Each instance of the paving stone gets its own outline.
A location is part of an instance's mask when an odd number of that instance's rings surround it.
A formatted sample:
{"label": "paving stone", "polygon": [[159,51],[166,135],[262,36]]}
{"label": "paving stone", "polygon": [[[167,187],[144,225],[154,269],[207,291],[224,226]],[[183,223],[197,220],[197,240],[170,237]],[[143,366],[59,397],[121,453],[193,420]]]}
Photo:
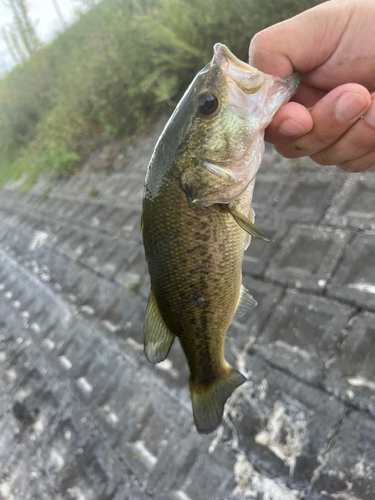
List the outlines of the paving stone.
{"label": "paving stone", "polygon": [[21,195],[18,197],[14,191],[13,198],[14,201],[18,201],[20,205],[22,204],[31,206],[31,208],[35,210],[36,208],[40,203],[40,194],[37,194],[32,192],[27,195],[24,197]]}
{"label": "paving stone", "polygon": [[4,276],[1,280],[1,287],[5,297],[10,297],[8,299],[15,309],[22,311],[27,308],[32,299],[34,294],[32,290],[28,288],[23,287],[21,283],[13,281],[11,276],[8,277]]}
{"label": "paving stone", "polygon": [[63,218],[63,219],[68,220],[74,217],[74,216],[79,210],[83,210],[84,206],[85,205],[83,201],[78,199],[74,199],[74,201],[71,199],[62,199],[57,211],[57,215]]}
{"label": "paving stone", "polygon": [[112,268],[108,265],[111,260],[112,255],[116,254],[116,242],[110,238],[106,238],[102,234],[93,245],[84,253],[80,257],[81,262],[92,268],[99,272],[103,272],[108,275],[112,276],[120,265],[122,261],[117,259],[116,264],[112,264]]}
{"label": "paving stone", "polygon": [[[1,493],[10,492],[16,498],[34,499],[67,498],[106,499],[113,498],[121,480],[133,483],[129,474],[125,472],[122,463],[109,451],[107,442],[101,439],[86,441],[87,431],[84,433],[62,415],[59,405],[69,408],[75,407],[81,415],[80,422],[92,431],[91,424],[82,417],[82,408],[76,405],[72,399],[68,401],[58,393],[63,385],[57,385],[52,381],[53,374],[47,372],[34,353],[30,353],[16,365],[11,365],[17,376],[18,383],[14,389],[11,411],[16,427],[6,430],[1,426],[1,451],[7,445],[6,467],[2,467],[2,476],[0,480]],[[25,474],[25,461],[29,464],[31,475]],[[12,458],[9,454],[12,444],[17,453]],[[20,352],[26,354],[32,345],[26,345]],[[48,383],[40,378],[39,372],[46,375]],[[5,439],[11,436],[18,436],[13,442]],[[34,361],[28,366],[27,357]],[[17,322],[12,321],[12,325],[16,326]],[[17,342],[18,351],[21,344]]]}
{"label": "paving stone", "polygon": [[95,228],[97,227],[101,227],[106,224],[106,221],[113,208],[112,206],[109,206],[103,203],[95,203],[96,208],[93,212],[90,218],[90,225]]}
{"label": "paving stone", "polygon": [[312,490],[306,495],[306,500],[333,500],[337,499],[350,500],[370,500],[374,499],[375,483],[375,421],[366,415],[356,412],[352,412],[345,421],[325,461],[324,466],[313,485]]}
{"label": "paving stone", "polygon": [[[81,400],[85,402],[86,407],[90,406],[92,408],[97,406],[97,401],[100,400],[105,392],[111,392],[116,382],[117,376],[117,371],[123,369],[124,361],[117,350],[109,348],[108,343],[98,337],[94,343],[91,353],[91,362],[83,368],[85,369],[79,373],[79,377],[76,381],[74,387],[75,392]],[[119,423],[115,416],[110,417],[112,425]]]}
{"label": "paving stone", "polygon": [[75,211],[72,215],[72,219],[76,222],[80,222],[84,224],[93,217],[98,208],[98,207],[97,203],[94,203],[90,201],[86,201],[81,203],[80,203],[77,207]]}
{"label": "paving stone", "polygon": [[[128,470],[124,475],[124,467],[121,463],[118,456],[114,454],[112,449],[108,442],[103,440],[99,437],[94,443],[90,443],[90,449],[85,452],[86,458],[89,454],[88,467],[91,476],[99,476],[104,484],[106,485],[105,488],[103,498],[113,499],[114,494],[118,491],[122,489],[120,483],[127,481],[130,483],[132,478]],[[132,490],[137,489],[133,483]]]}
{"label": "paving stone", "polygon": [[300,379],[319,385],[325,374],[326,367],[336,355],[343,338],[343,331],[353,313],[352,307],[320,297],[299,293],[295,290],[290,290],[277,308],[259,337],[255,340],[254,349],[275,365],[288,371]]}
{"label": "paving stone", "polygon": [[107,179],[101,186],[101,190],[107,196],[112,198],[117,196],[124,188],[126,184],[126,179],[123,174],[114,174],[107,178]]}
{"label": "paving stone", "polygon": [[28,253],[32,237],[29,234],[25,237],[24,233],[22,236],[15,234],[9,234],[9,232],[6,239],[7,241],[7,245],[17,254],[25,255]]}
{"label": "paving stone", "polygon": [[157,489],[158,484],[164,476],[166,468],[170,462],[172,448],[185,439],[192,426],[192,415],[182,406],[178,404],[170,404],[166,395],[161,391],[155,390],[149,401],[148,410],[138,422],[130,436],[120,441],[117,447],[118,451],[124,458],[136,475],[150,491]]}
{"label": "paving stone", "polygon": [[253,466],[243,453],[238,453],[233,472],[237,485],[230,497],[231,499],[242,498],[251,498],[259,500],[269,499],[272,500],[301,500],[301,492],[291,490],[280,484],[277,480],[273,480],[255,470]]}
{"label": "paving stone", "polygon": [[124,481],[124,483],[118,487],[117,493],[113,499],[114,500],[150,500],[152,499],[159,500],[159,496],[150,496],[141,485],[134,476],[129,479]]}
{"label": "paving stone", "polygon": [[121,336],[127,337],[132,326],[131,321],[134,316],[136,311],[139,307],[139,303],[137,299],[137,295],[133,295],[129,290],[122,286],[117,292],[110,303],[107,308],[102,314],[100,318],[102,326],[110,333],[113,335],[115,332]]}
{"label": "paving stone", "polygon": [[333,196],[341,184],[341,178],[336,176],[334,172],[323,173],[312,172],[308,173],[297,173],[293,175],[293,180],[288,178],[288,185],[277,204],[273,210],[274,215],[282,219],[304,222],[318,222],[323,216],[328,208]]}
{"label": "paving stone", "polygon": [[227,467],[216,463],[213,457],[201,454],[197,456],[193,466],[190,470],[185,480],[181,485],[180,489],[174,492],[174,498],[184,498],[181,493],[185,494],[189,499],[203,500],[209,498],[213,500],[220,500],[229,497],[235,488],[235,482],[233,476],[234,457],[229,457]]}
{"label": "paving stone", "polygon": [[[123,469],[117,461],[115,464],[115,457],[112,458],[112,471],[115,473],[109,478],[107,472],[110,472],[110,464],[106,464],[106,468],[103,467],[103,459],[105,459],[105,442],[101,443],[99,439],[94,437],[90,443],[85,444],[82,448],[77,450],[75,454],[75,460],[70,462],[65,468],[63,478],[61,482],[62,490],[68,493],[68,498],[81,498],[107,500],[112,499],[117,487],[123,473]],[[103,452],[102,460],[98,460],[98,455],[100,456]]]}
{"label": "paving stone", "polygon": [[340,424],[344,413],[344,408],[333,397],[329,397],[322,391],[314,389],[279,371],[271,368],[255,357],[251,356],[246,359],[246,367],[249,381],[238,388],[227,405],[226,413],[230,426],[226,427],[225,439],[231,439],[235,447],[237,442],[248,459],[261,473],[293,490],[305,491],[321,457]]}
{"label": "paving stone", "polygon": [[78,247],[82,237],[82,232],[77,228],[70,226],[62,226],[60,230],[57,235],[55,246],[60,253],[74,257],[76,248]]}
{"label": "paving stone", "polygon": [[51,283],[55,292],[61,292],[67,294],[72,294],[76,296],[79,293],[86,293],[86,289],[82,289],[81,286],[87,286],[85,282],[84,285],[79,284],[90,271],[78,268],[76,263],[58,254],[52,255],[53,259],[50,254],[41,261],[42,264],[47,265]]}
{"label": "paving stone", "polygon": [[95,406],[93,409],[93,414],[98,423],[99,427],[104,433],[108,441],[113,445],[122,440],[130,439],[131,434],[135,429],[141,419],[148,411],[149,405],[149,401],[154,384],[148,374],[148,385],[144,384],[145,376],[142,371],[137,368],[134,362],[129,362],[128,358],[124,356],[120,370],[116,373],[111,381],[111,391],[105,391],[98,395]]}
{"label": "paving stone", "polygon": [[128,180],[126,187],[123,191],[118,194],[121,196],[125,196],[127,203],[138,206],[140,206],[143,194],[144,186],[144,176],[139,176]]}
{"label": "paving stone", "polygon": [[284,175],[282,176],[278,173],[262,173],[264,167],[262,166],[261,172],[257,174],[254,190],[252,205],[255,212],[256,220],[267,216],[275,205],[279,201],[282,194],[285,190],[291,176]]}
{"label": "paving stone", "polygon": [[289,227],[286,222],[267,219],[265,220],[256,220],[256,225],[271,241],[267,242],[258,238],[252,238],[251,243],[247,250],[245,251],[242,266],[242,270],[244,274],[249,274],[258,277],[262,277],[271,257],[275,254]]}
{"label": "paving stone", "polygon": [[143,246],[137,245],[132,251],[123,265],[116,274],[115,279],[117,283],[130,289],[130,290],[137,291],[141,286],[143,282],[146,275],[148,275],[148,270],[144,252]]}
{"label": "paving stone", "polygon": [[88,273],[85,277],[87,292],[78,295],[76,303],[80,306],[80,311],[85,315],[91,317],[101,317],[103,313],[107,310],[109,306],[113,301],[114,296],[116,296],[118,290],[116,286],[112,283],[99,278],[92,273]]}
{"label": "paving stone", "polygon": [[128,210],[130,210],[126,208],[121,206],[122,207],[114,207],[108,214],[106,222],[112,228],[115,230],[120,229],[123,224],[124,224],[126,219],[128,216]]}
{"label": "paving stone", "polygon": [[350,327],[347,336],[340,352],[330,366],[324,385],[327,390],[339,397],[344,401],[349,404],[368,411],[375,415],[375,315],[370,313],[365,312],[354,317],[350,323]]}
{"label": "paving stone", "polygon": [[46,213],[46,214],[55,213],[59,216],[64,216],[65,212],[65,200],[61,198],[53,196],[51,196],[41,205],[40,209]]}
{"label": "paving stone", "polygon": [[364,229],[375,229],[375,211],[374,207],[375,191],[375,179],[371,172],[351,175],[346,181],[343,187],[335,197],[331,206],[326,215],[325,220],[329,223],[338,226],[346,226]]}
{"label": "paving stone", "polygon": [[375,311],[375,266],[373,265],[375,252],[375,234],[358,234],[347,248],[342,258],[340,265],[333,278],[332,283],[328,285],[328,294],[337,298],[349,301],[361,307]]}
{"label": "paving stone", "polygon": [[141,216],[141,212],[140,208],[138,209],[133,209],[129,211],[127,216],[122,226],[122,231],[126,233],[125,234],[133,236],[139,233],[138,237],[139,235],[140,237],[140,228]]}
{"label": "paving stone", "polygon": [[277,281],[283,284],[309,290],[320,292],[324,290],[338,262],[351,235],[347,232],[326,227],[319,227],[303,225],[295,225],[281,244],[280,248],[271,260],[270,264],[265,273],[266,278]]}
{"label": "paving stone", "polygon": [[81,321],[74,321],[69,325],[68,334],[64,340],[56,344],[56,354],[58,357],[58,361],[55,365],[60,377],[65,378],[72,378],[77,379],[84,374],[91,361],[92,352],[95,346],[95,337],[90,330]]}
{"label": "paving stone", "polygon": [[[100,273],[112,279],[116,278],[128,265],[128,259],[132,254],[135,250],[134,245],[125,243],[121,241],[122,242],[114,242],[109,246],[107,246],[107,253],[102,252],[102,254],[99,263],[95,267]],[[124,253],[124,246],[127,249]],[[88,257],[88,261],[91,259]],[[105,255],[103,258],[103,253]]]}

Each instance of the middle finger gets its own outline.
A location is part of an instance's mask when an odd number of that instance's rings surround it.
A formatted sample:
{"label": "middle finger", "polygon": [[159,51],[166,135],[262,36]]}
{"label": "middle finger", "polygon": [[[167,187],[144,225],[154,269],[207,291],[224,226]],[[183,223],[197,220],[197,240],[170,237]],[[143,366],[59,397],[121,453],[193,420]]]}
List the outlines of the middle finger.
{"label": "middle finger", "polygon": [[351,126],[361,115],[365,113],[371,103],[371,97],[366,88],[356,84],[347,84],[333,90],[325,96],[310,110],[314,125],[311,131],[304,135],[298,138],[286,143],[276,145],[275,149],[284,156],[291,158],[306,156],[310,156],[326,148],[338,140]]}

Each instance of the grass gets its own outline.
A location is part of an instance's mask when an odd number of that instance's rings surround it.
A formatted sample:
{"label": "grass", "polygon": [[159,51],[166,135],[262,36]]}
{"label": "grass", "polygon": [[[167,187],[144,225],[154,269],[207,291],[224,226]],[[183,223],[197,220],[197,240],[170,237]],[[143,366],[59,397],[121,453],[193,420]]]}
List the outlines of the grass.
{"label": "grass", "polygon": [[57,178],[75,173],[88,154],[99,146],[114,139],[130,137],[149,124],[153,117],[163,109],[170,111],[194,76],[212,56],[212,46],[219,41],[226,44],[239,57],[246,60],[249,41],[257,31],[319,3],[319,0],[213,0],[138,0],[104,0],[100,5],[82,17],[48,46],[41,49],[28,61],[5,76],[0,82],[0,184],[16,179],[26,173],[25,187],[32,185],[40,174],[47,173]]}

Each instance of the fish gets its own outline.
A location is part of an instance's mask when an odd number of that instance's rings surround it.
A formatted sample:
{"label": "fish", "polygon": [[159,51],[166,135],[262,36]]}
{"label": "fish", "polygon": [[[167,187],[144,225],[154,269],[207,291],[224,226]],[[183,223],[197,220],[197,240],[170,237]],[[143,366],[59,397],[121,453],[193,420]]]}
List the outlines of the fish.
{"label": "fish", "polygon": [[141,229],[151,285],[144,325],[144,349],[147,360],[152,363],[159,363],[165,359],[176,337],[178,338],[186,357],[190,372],[189,384],[195,425],[199,433],[208,434],[217,429],[221,422],[226,401],[235,389],[246,381],[246,377],[226,362],[224,352],[226,332],[232,321],[256,305],[256,301],[242,285],[242,262],[244,250],[248,247],[252,236],[268,240],[256,227],[251,204],[256,174],[260,165],[264,151],[264,132],[276,111],[292,97],[298,87],[299,75],[294,73],[285,80],[265,74],[235,57],[225,45],[216,43],[212,60],[197,74],[167,123],[155,147],[146,175],[142,208]]}

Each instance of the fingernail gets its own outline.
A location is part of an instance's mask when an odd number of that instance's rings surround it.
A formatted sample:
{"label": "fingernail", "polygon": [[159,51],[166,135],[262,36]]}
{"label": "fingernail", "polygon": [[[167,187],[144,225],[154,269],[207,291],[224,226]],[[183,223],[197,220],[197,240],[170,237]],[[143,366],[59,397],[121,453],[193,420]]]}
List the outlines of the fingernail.
{"label": "fingernail", "polygon": [[364,97],[362,95],[350,92],[347,92],[340,96],[334,107],[334,113],[337,120],[342,123],[347,123],[351,121],[364,111],[368,104]]}
{"label": "fingernail", "polygon": [[288,118],[282,122],[279,126],[278,129],[281,134],[288,136],[295,136],[303,134],[307,132],[308,131],[305,127],[300,124],[289,118]]}

